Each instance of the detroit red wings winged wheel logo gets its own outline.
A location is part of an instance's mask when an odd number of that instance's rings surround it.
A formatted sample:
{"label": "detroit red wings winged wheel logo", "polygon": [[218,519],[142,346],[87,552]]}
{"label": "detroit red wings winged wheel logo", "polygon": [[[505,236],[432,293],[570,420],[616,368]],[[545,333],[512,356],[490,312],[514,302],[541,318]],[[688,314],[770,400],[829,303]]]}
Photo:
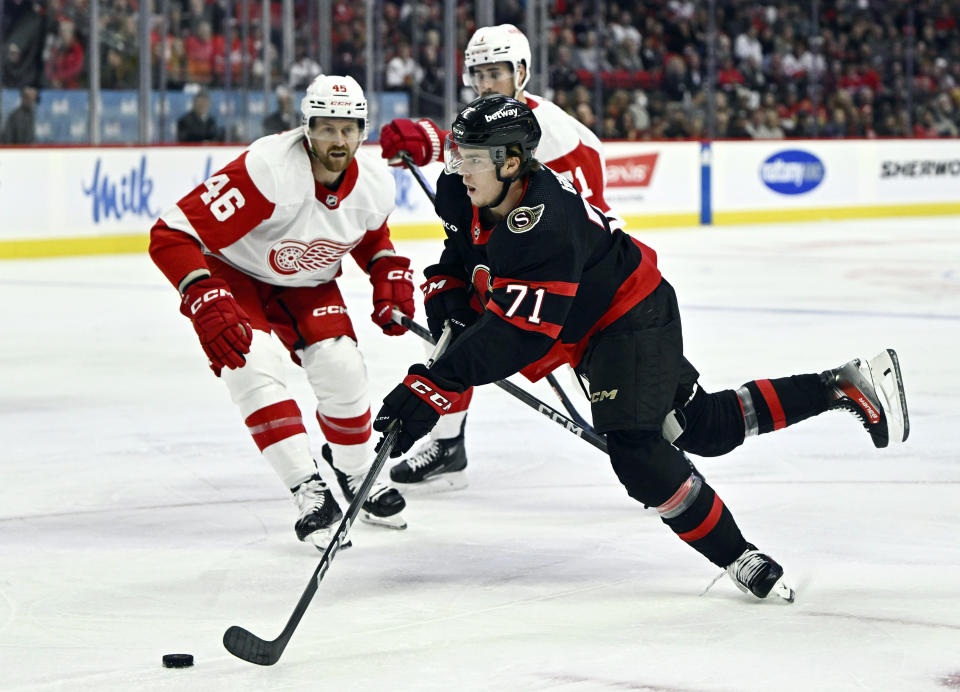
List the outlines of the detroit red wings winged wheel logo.
{"label": "detroit red wings winged wheel logo", "polygon": [[355,243],[351,244],[346,244],[324,239],[317,239],[308,244],[295,240],[282,240],[275,244],[270,250],[268,259],[271,269],[278,274],[287,276],[302,272],[314,272],[332,266],[354,247]]}

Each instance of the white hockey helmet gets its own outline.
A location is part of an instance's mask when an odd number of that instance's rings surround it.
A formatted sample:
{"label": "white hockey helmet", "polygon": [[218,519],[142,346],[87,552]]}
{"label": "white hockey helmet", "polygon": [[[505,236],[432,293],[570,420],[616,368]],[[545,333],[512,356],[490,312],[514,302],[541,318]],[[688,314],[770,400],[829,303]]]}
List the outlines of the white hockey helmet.
{"label": "white hockey helmet", "polygon": [[305,136],[309,138],[310,120],[315,117],[332,118],[352,118],[360,120],[361,142],[365,140],[368,134],[368,111],[367,102],[362,89],[355,79],[348,76],[318,75],[309,85],[301,102],[302,125]]}
{"label": "white hockey helmet", "polygon": [[[471,74],[471,68],[482,65],[500,62],[507,62],[511,64],[514,76],[515,94],[507,96],[514,97],[520,93],[530,78],[531,60],[531,52],[528,40],[524,34],[512,24],[480,27],[470,39],[465,50],[463,80],[465,85],[477,89]],[[526,67],[523,82],[519,81],[518,67],[521,63]]]}

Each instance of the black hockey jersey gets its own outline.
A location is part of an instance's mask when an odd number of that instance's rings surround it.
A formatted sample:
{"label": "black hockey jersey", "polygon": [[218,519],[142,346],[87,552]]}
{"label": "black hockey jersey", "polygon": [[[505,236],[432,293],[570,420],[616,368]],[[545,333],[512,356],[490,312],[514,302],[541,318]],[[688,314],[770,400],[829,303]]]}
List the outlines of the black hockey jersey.
{"label": "black hockey jersey", "polygon": [[472,205],[459,175],[442,173],[437,184],[436,211],[442,220],[447,235],[440,261],[445,271],[471,285],[485,308],[479,320],[461,335],[430,370],[465,387],[497,381],[521,370],[529,380],[538,380],[563,363],[578,364],[592,335],[610,324],[647,296],[661,282],[655,252],[619,230],[611,230],[607,218],[583,199],[569,181],[544,167],[528,176],[519,205],[492,227],[484,229],[478,209]]}

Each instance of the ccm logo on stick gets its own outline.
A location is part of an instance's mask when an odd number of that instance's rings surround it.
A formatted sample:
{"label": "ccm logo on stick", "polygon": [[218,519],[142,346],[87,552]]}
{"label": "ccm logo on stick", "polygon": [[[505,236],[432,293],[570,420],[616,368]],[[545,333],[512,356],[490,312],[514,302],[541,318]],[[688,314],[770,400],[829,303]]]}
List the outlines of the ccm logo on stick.
{"label": "ccm logo on stick", "polygon": [[344,306],[336,305],[328,306],[315,308],[312,314],[316,317],[321,317],[326,315],[341,314],[346,314],[348,309]]}

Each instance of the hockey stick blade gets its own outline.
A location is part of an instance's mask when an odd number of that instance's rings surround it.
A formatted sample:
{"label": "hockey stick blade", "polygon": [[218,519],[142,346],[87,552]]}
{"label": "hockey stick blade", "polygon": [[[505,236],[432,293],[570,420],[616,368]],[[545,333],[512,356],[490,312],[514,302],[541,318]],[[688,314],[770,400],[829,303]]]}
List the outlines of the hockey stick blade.
{"label": "hockey stick blade", "polygon": [[249,662],[264,666],[274,665],[279,659],[285,647],[285,642],[281,643],[279,638],[272,641],[266,641],[245,629],[234,625],[226,630],[223,637],[223,644],[228,651],[235,656]]}
{"label": "hockey stick blade", "polygon": [[258,665],[269,666],[277,663],[315,594],[333,559],[346,541],[348,532],[360,511],[396,442],[399,432],[399,425],[395,420],[386,430],[375,459],[329,544],[282,632],[275,640],[267,641],[239,626],[230,626],[223,635],[223,644],[227,651],[241,659]]}

